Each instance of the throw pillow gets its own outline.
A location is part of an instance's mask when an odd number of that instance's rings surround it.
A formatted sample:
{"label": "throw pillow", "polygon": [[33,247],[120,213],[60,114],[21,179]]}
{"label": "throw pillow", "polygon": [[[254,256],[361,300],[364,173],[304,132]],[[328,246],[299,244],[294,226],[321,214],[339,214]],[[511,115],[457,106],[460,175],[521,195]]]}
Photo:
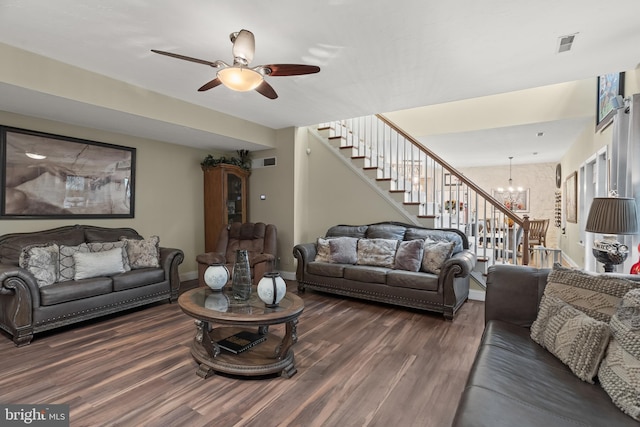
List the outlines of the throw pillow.
{"label": "throw pillow", "polygon": [[159,236],[152,236],[147,239],[138,240],[122,238],[119,240],[126,242],[126,249],[131,269],[135,269],[153,267],[160,267],[159,258]]}
{"label": "throw pillow", "polygon": [[400,242],[395,257],[395,269],[411,271],[415,272],[419,271],[422,263],[424,252],[424,247],[425,241],[422,239],[417,239],[413,240]]}
{"label": "throw pillow", "polygon": [[75,272],[75,263],[73,255],[76,253],[88,253],[89,249],[86,243],[82,243],[82,244],[75,246],[60,245],[59,250],[59,282],[74,280]]}
{"label": "throw pillow", "polygon": [[552,296],[543,296],[537,318],[531,327],[531,338],[554,355],[561,361],[570,368],[575,375],[584,381],[592,383],[602,359],[610,337],[608,324],[594,319],[574,308],[560,299]]}
{"label": "throw pillow", "polygon": [[107,251],[91,253],[84,253],[78,252],[73,255],[75,263],[75,271],[74,280],[78,280],[95,277],[106,276],[125,272],[123,264],[122,255],[123,248],[114,248]]}
{"label": "throw pillow", "polygon": [[374,238],[372,239],[359,239],[357,247],[357,265],[363,265],[378,266],[382,267],[393,268],[395,263],[395,256],[398,240]]}
{"label": "throw pillow", "polygon": [[562,300],[593,318],[605,322],[609,322],[623,296],[632,289],[640,288],[640,283],[610,275],[599,275],[566,268],[556,265],[548,277],[544,295],[552,295]]}
{"label": "throw pillow", "polygon": [[610,324],[613,337],[608,347],[606,356],[601,365],[598,374],[600,383],[612,400],[621,410],[640,422],[640,289],[635,289],[628,292],[623,298],[620,306],[612,318]]}
{"label": "throw pillow", "polygon": [[317,253],[314,261],[321,262],[327,262],[327,263],[331,262],[329,242],[328,239],[318,238],[317,243]]}
{"label": "throw pillow", "polygon": [[126,241],[118,241],[116,242],[91,242],[87,243],[87,244],[91,253],[102,252],[107,251],[116,248],[121,248],[122,257],[123,265],[125,271],[130,271],[131,269],[126,249]]}
{"label": "throw pillow", "polygon": [[30,272],[35,277],[39,287],[48,286],[58,281],[58,265],[59,249],[58,244],[37,244],[28,246],[22,249],[19,259],[19,266]]}
{"label": "throw pillow", "polygon": [[330,262],[334,263],[351,264],[355,264],[357,261],[357,249],[358,239],[351,237],[339,237],[337,238],[329,239],[330,258]]}
{"label": "throw pillow", "polygon": [[430,239],[425,240],[424,253],[422,263],[422,270],[434,274],[439,275],[443,264],[446,260],[450,258],[455,244],[453,242],[443,241],[434,242]]}

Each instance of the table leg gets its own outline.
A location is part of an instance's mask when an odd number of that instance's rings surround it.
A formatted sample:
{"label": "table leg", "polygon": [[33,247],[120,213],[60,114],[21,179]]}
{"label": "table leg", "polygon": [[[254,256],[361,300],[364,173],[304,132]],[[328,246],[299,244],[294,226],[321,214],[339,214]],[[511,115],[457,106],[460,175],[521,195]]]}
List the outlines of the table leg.
{"label": "table leg", "polygon": [[298,341],[297,333],[297,329],[298,319],[296,318],[286,323],[286,328],[284,336],[280,344],[276,347],[275,352],[275,356],[279,361],[286,357],[291,346]]}
{"label": "table leg", "polygon": [[202,325],[200,326],[201,330],[201,341],[203,346],[209,355],[213,358],[217,357],[220,353],[220,348],[216,342],[211,340],[209,333],[210,328],[209,327],[209,323],[205,321],[201,321]]}

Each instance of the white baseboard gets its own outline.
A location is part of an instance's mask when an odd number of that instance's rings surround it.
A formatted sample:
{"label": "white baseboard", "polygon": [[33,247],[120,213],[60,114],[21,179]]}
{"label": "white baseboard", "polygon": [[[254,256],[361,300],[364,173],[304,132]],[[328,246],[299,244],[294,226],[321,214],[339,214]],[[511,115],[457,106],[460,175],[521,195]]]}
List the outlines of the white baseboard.
{"label": "white baseboard", "polygon": [[485,295],[486,295],[485,291],[473,289],[469,289],[469,299],[472,300],[481,301],[485,301]]}
{"label": "white baseboard", "polygon": [[282,278],[286,280],[296,280],[296,276],[295,272],[285,271],[280,270],[279,272]]}
{"label": "white baseboard", "polygon": [[191,271],[182,273],[179,275],[180,279],[181,282],[190,280],[194,280],[198,278],[198,272],[197,270],[195,271]]}

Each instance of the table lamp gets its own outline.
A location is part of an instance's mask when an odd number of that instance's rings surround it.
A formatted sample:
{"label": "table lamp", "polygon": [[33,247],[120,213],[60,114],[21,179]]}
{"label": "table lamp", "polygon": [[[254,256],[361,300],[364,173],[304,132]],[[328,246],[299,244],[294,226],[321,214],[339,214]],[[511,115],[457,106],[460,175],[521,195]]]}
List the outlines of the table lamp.
{"label": "table lamp", "polygon": [[602,197],[593,199],[587,219],[585,231],[603,234],[603,240],[594,241],[592,252],[597,261],[603,263],[605,272],[613,272],[614,265],[623,263],[628,256],[629,248],[616,240],[615,235],[631,235],[639,233],[637,209],[635,200],[631,198],[617,197]]}

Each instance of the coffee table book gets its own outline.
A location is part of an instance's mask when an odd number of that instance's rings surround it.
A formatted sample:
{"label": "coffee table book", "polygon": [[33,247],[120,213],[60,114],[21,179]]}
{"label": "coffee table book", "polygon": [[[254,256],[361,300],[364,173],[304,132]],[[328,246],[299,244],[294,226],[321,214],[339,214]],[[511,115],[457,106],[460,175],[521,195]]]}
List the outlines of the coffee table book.
{"label": "coffee table book", "polygon": [[219,347],[235,354],[239,354],[260,343],[266,340],[266,335],[264,335],[247,331],[241,331],[217,342]]}

